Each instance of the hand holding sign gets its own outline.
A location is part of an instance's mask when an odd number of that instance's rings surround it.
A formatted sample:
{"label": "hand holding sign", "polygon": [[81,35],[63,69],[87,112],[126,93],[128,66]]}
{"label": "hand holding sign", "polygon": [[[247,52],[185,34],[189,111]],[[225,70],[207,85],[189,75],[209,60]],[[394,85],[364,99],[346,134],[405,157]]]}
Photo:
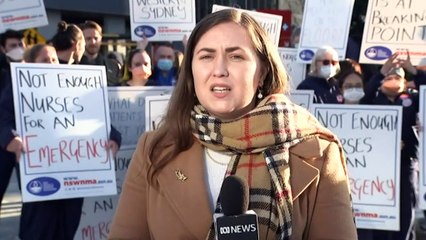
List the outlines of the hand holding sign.
{"label": "hand holding sign", "polygon": [[21,153],[23,150],[23,145],[22,140],[21,138],[17,136],[18,137],[13,138],[9,143],[6,148],[7,151],[10,152],[14,153],[16,157],[16,161],[19,162],[21,154]]}

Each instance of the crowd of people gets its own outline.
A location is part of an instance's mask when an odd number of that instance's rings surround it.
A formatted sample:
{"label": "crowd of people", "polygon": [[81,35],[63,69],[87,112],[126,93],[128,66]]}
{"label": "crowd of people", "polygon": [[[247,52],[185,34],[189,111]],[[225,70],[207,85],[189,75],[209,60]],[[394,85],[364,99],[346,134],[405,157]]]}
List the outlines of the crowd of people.
{"label": "crowd of people", "polygon": [[[94,21],[87,21],[79,25],[69,24],[63,21],[58,23],[56,35],[47,43],[26,47],[21,31],[8,30],[0,36],[0,203],[7,188],[13,170],[19,161],[23,146],[22,138],[16,133],[10,67],[10,62],[105,65],[109,86],[175,86],[166,114],[159,128],[142,136],[130,164],[117,210],[110,231],[110,239],[177,239],[213,239],[216,234],[213,222],[213,213],[221,213],[220,190],[224,177],[232,175],[240,176],[250,187],[249,207],[259,215],[259,239],[358,239],[415,239],[414,212],[417,197],[418,159],[417,152],[418,142],[412,127],[418,125],[419,98],[417,89],[426,82],[426,73],[412,65],[409,55],[393,54],[370,79],[364,78],[363,67],[354,59],[339,61],[337,52],[330,46],[319,47],[311,63],[308,76],[296,89],[314,90],[314,103],[396,105],[403,106],[400,193],[400,231],[356,230],[353,217],[344,152],[337,137],[322,125],[306,110],[287,99],[288,79],[277,50],[258,23],[248,14],[233,10],[224,10],[208,15],[196,25],[189,39],[184,38],[185,56],[168,42],[155,42],[151,56],[146,48],[149,41],[145,38],[124,56],[116,52],[102,52],[102,27]],[[23,203],[19,235],[20,239],[73,239],[80,221],[83,198]],[[114,154],[119,150],[121,139],[120,133],[112,127],[109,146]]]}

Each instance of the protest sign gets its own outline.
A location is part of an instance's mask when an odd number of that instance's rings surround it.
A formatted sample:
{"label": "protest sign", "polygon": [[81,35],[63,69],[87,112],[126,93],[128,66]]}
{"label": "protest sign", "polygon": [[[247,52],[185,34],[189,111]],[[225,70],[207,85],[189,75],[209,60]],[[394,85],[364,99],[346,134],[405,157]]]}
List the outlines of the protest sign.
{"label": "protest sign", "polygon": [[146,124],[146,131],[151,131],[157,129],[163,117],[166,112],[168,104],[169,101],[171,96],[169,95],[164,95],[162,96],[150,96],[146,97],[146,114],[146,123],[150,123],[151,124]]}
{"label": "protest sign", "polygon": [[336,134],[340,140],[345,154],[357,228],[390,230],[394,231],[399,230],[400,174],[400,163],[402,106],[375,106],[353,105],[313,104],[313,112],[319,122]]}
{"label": "protest sign", "polygon": [[279,53],[281,60],[283,63],[285,67],[290,78],[289,82],[290,84],[290,89],[296,89],[299,84],[305,79],[306,75],[306,64],[301,63],[297,61],[297,49],[291,48],[278,48]]}
{"label": "protest sign", "polygon": [[310,63],[313,58],[316,51],[319,47],[326,45],[333,47],[337,51],[340,60],[344,59],[348,40],[352,11],[354,4],[354,0],[306,0],[304,10],[298,53],[298,61],[305,63]]}
{"label": "protest sign", "polygon": [[409,54],[413,65],[426,65],[426,21],[425,16],[426,6],[424,0],[387,0],[385,1],[369,1],[365,21],[360,57],[360,63],[383,64],[393,53],[400,53],[402,58],[407,58],[407,54]]}
{"label": "protest sign", "polygon": [[122,133],[122,147],[128,147],[126,146],[134,147],[142,133],[145,132],[145,97],[155,95],[170,94],[174,87],[109,87],[108,90],[111,121],[114,127]]}
{"label": "protest sign", "polygon": [[107,97],[105,67],[101,66],[12,63],[11,70],[17,133],[23,140],[24,152],[21,156],[20,170],[22,197],[24,202],[92,196],[112,195],[116,193],[116,187],[113,158],[107,147],[110,129],[109,111]]}
{"label": "protest sign", "polygon": [[418,132],[419,140],[419,155],[420,169],[419,180],[420,178],[419,185],[419,209],[426,209],[426,136],[425,138],[426,124],[426,86],[422,85],[424,86],[420,86],[420,92],[419,90],[420,95],[419,112],[418,116],[419,120],[419,129],[414,128],[413,131]]}
{"label": "protest sign", "polygon": [[185,35],[188,37],[195,26],[196,20],[196,15],[195,0],[129,0],[131,32],[131,39],[136,42],[145,36],[150,41],[181,41]]}
{"label": "protest sign", "polygon": [[111,123],[122,135],[122,145],[116,156],[115,161],[116,183],[117,183],[118,195],[113,196],[90,198],[85,199],[83,207],[83,212],[78,230],[76,235],[75,240],[83,240],[87,239],[94,240],[106,239],[108,235],[112,219],[116,210],[119,197],[127,170],[139,138],[145,131],[145,96],[167,94],[173,90],[173,87],[119,87],[108,87],[108,99],[111,119]]}
{"label": "protest sign", "polygon": [[290,100],[296,104],[305,108],[310,111],[312,111],[311,110],[313,103],[314,95],[314,91],[312,90],[291,90],[289,96]]}
{"label": "protest sign", "polygon": [[8,29],[20,30],[30,28],[44,26],[48,24],[48,22],[43,0],[0,0],[0,34]]}
{"label": "protest sign", "polygon": [[119,150],[115,159],[115,169],[118,195],[101,197],[97,197],[85,198],[82,210],[82,214],[79,226],[75,235],[74,240],[96,240],[107,239],[114,214],[116,210],[123,183],[135,148],[133,145],[133,148],[129,147]]}
{"label": "protest sign", "polygon": [[248,14],[254,18],[263,28],[268,34],[270,38],[271,41],[277,46],[279,45],[280,37],[282,22],[282,16],[278,15],[271,14],[258,12],[254,11],[245,10],[237,8],[230,7],[219,5],[214,4],[212,8],[212,12],[221,11],[219,10],[228,9],[234,9]]}

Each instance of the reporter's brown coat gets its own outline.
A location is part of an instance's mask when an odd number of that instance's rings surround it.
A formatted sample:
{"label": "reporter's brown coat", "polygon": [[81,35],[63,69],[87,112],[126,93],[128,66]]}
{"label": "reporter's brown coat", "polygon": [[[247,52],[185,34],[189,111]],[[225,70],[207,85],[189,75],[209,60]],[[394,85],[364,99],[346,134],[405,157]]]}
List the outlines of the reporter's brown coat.
{"label": "reporter's brown coat", "polygon": [[[202,145],[196,141],[190,149],[180,154],[159,173],[158,178],[159,188],[157,189],[147,183],[147,170],[151,161],[146,154],[146,147],[149,143],[153,133],[147,133],[140,140],[130,164],[117,209],[110,231],[109,239],[180,240],[205,239],[212,223],[213,213],[209,203],[207,190]],[[357,239],[351,205],[347,180],[336,143],[314,137],[292,147],[290,156],[291,180],[293,199],[293,217],[292,221],[293,229],[292,240],[306,239],[351,240]],[[260,225],[260,239],[277,239],[270,234],[266,237],[266,226]],[[188,178],[184,181],[177,176],[176,170]]]}

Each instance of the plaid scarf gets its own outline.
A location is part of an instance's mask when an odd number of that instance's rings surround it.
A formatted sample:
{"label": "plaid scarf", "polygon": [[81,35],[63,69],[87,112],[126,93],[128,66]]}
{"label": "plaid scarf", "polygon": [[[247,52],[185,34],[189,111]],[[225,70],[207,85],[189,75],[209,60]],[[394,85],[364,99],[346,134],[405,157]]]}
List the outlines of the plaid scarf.
{"label": "plaid scarf", "polygon": [[[228,151],[234,154],[228,166],[225,176],[236,175],[246,180],[250,189],[249,209],[254,210],[258,215],[260,230],[274,233],[278,239],[290,239],[292,232],[292,195],[290,183],[289,148],[307,138],[317,135],[333,141],[337,141],[336,137],[328,130],[320,125],[318,121],[305,109],[300,107],[293,103],[283,94],[274,94],[263,99],[256,108],[238,119],[227,121],[223,121],[210,115],[201,105],[194,106],[191,116],[191,122],[193,133],[205,147],[220,151]],[[214,239],[215,232],[213,227],[209,234],[208,239]]]}

